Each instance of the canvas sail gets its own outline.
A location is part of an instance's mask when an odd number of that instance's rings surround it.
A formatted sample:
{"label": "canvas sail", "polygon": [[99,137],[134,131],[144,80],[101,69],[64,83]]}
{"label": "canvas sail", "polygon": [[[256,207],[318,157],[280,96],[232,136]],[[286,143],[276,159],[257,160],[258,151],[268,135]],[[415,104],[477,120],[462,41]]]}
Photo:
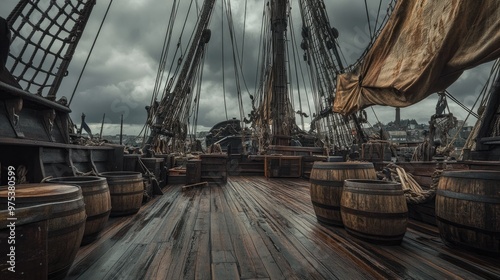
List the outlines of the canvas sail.
{"label": "canvas sail", "polygon": [[418,102],[435,92],[443,90],[453,83],[465,70],[500,57],[500,0],[445,0],[441,1],[429,0],[412,1],[400,0],[397,4],[389,20],[360,65],[353,72],[339,75],[336,96],[333,107],[334,112],[346,115],[371,105],[387,105],[397,107],[404,107]]}

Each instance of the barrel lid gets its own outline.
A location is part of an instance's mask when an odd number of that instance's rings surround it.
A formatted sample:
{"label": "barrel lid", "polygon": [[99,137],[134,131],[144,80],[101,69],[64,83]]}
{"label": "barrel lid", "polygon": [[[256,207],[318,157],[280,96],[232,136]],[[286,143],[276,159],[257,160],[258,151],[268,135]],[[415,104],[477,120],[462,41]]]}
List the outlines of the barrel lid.
{"label": "barrel lid", "polygon": [[445,171],[440,175],[443,177],[451,177],[456,178],[471,179],[492,180],[500,180],[500,171],[490,170],[456,170],[454,171]]}
{"label": "barrel lid", "polygon": [[91,184],[101,182],[106,180],[107,179],[103,177],[93,176],[70,176],[66,177],[61,177],[51,178],[46,180],[47,183],[68,184],[74,184],[79,185],[83,183],[89,183]]}
{"label": "barrel lid", "polygon": [[374,168],[374,167],[373,163],[367,162],[325,162],[316,161],[313,165],[313,169],[369,169]]}
{"label": "barrel lid", "polygon": [[[65,184],[38,183],[36,184],[23,184],[15,186],[15,197],[17,202],[25,200],[44,202],[49,201],[53,202],[76,198],[81,195],[81,190],[80,186]],[[4,198],[8,197],[8,186],[2,186],[0,189],[0,197]]]}

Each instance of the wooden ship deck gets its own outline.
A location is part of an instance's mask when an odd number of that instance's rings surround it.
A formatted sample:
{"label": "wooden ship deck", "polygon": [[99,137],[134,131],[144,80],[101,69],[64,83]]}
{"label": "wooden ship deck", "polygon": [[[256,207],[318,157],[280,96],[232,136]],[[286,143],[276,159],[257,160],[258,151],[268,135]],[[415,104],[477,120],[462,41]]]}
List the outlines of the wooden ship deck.
{"label": "wooden ship deck", "polygon": [[156,197],[142,206],[138,213],[130,216],[110,218],[99,239],[89,245],[81,246],[66,279],[500,279],[499,259],[445,246],[441,240],[436,227],[411,220],[402,244],[394,246],[377,245],[359,240],[351,236],[341,227],[325,226],[317,222],[309,194],[309,182],[304,179],[267,178],[262,176],[230,176],[226,184],[217,184],[181,191],[182,185],[167,185],[163,190],[164,194]]}

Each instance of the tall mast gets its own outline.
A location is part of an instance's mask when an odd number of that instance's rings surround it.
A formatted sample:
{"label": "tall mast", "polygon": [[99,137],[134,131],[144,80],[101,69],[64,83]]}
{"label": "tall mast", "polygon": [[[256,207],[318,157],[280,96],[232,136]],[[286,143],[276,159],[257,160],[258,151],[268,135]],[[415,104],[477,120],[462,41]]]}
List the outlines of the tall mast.
{"label": "tall mast", "polygon": [[205,45],[208,41],[210,37],[210,31],[207,29],[215,2],[215,0],[205,0],[194,35],[192,42],[187,53],[183,58],[183,65],[174,87],[168,86],[165,90],[165,97],[160,101],[158,109],[155,115],[155,121],[152,125],[152,130],[144,149],[148,149],[154,139],[160,135],[164,135],[170,137],[174,136],[173,126],[177,127],[181,124],[179,119],[182,112],[182,107],[189,103],[185,98],[189,98],[191,89],[190,87],[195,73],[198,68],[205,49]]}
{"label": "tall mast", "polygon": [[272,47],[273,54],[272,63],[272,91],[271,108],[272,126],[273,142],[277,145],[289,145],[289,139],[291,135],[291,131],[292,125],[289,110],[290,102],[288,97],[286,65],[285,61],[286,55],[285,47],[286,45],[287,19],[288,0],[273,0],[271,3],[271,17]]}

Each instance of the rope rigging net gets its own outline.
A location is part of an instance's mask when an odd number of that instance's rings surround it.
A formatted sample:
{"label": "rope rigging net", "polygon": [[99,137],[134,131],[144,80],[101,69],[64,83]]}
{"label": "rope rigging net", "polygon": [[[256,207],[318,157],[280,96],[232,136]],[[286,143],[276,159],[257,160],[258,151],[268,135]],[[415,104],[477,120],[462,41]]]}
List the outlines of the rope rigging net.
{"label": "rope rigging net", "polygon": [[10,14],[7,20],[12,30],[12,38],[11,51],[9,55],[12,59],[7,66],[11,72],[16,78],[24,90],[43,96],[51,100],[55,100],[57,91],[63,79],[67,74],[68,67],[96,1],[94,0],[62,1],[48,1],[44,2],[25,0],[21,0]]}

